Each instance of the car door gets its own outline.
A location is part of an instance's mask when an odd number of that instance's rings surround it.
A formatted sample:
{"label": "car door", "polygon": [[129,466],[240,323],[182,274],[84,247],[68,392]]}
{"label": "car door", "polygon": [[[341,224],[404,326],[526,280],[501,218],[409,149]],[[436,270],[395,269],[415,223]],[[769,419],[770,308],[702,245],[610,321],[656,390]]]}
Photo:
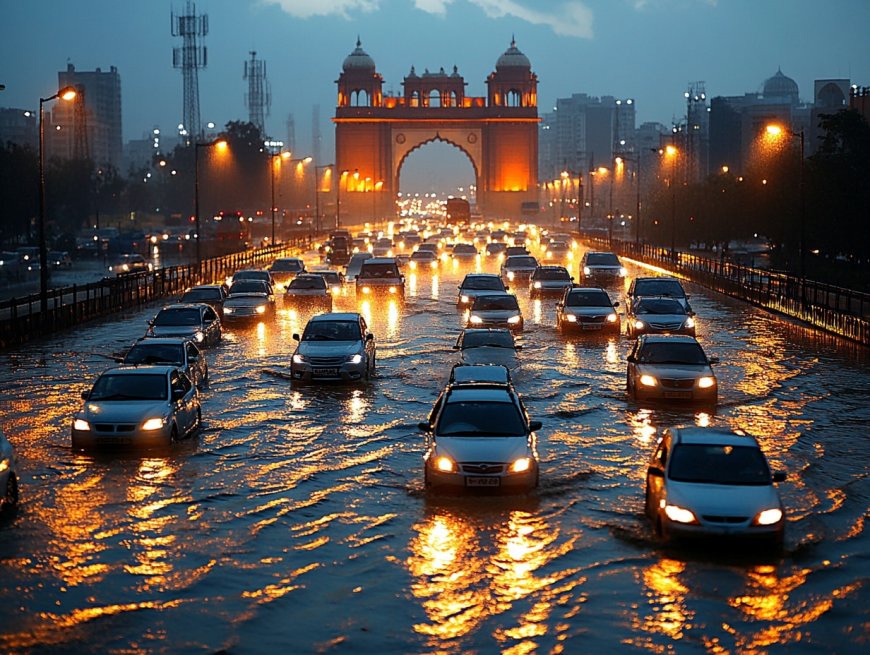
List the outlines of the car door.
{"label": "car door", "polygon": [[205,360],[201,352],[193,342],[187,342],[184,347],[185,351],[186,369],[193,383],[199,386],[205,385],[207,378],[207,370]]}
{"label": "car door", "polygon": [[359,321],[361,333],[361,337],[364,343],[364,347],[367,357],[367,361],[374,361],[376,356],[376,347],[374,338],[368,339],[369,334],[367,324],[364,318],[360,316]]}
{"label": "car door", "polygon": [[202,311],[202,316],[204,325],[205,335],[204,343],[208,345],[214,345],[219,342],[221,335],[220,319],[214,309],[210,306],[205,306]]}
{"label": "car door", "polygon": [[173,375],[177,376],[173,384],[173,388],[181,388],[185,392],[179,402],[178,410],[179,412],[179,423],[182,427],[182,433],[187,434],[191,432],[195,426],[197,414],[198,399],[196,389],[188,376],[180,371],[176,371]]}
{"label": "car door", "polygon": [[660,503],[666,494],[665,479],[669,455],[671,451],[672,440],[669,432],[665,431],[664,435],[654,451],[649,463],[646,476],[646,483],[647,487],[645,506],[646,513],[653,519],[657,513]]}

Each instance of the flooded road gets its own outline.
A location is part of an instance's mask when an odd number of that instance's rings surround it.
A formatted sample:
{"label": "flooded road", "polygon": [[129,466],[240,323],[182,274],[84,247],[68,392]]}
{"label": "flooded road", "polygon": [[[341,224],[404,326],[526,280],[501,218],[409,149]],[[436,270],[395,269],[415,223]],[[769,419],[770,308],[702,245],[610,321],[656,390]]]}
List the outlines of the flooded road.
{"label": "flooded road", "polygon": [[[225,332],[223,343],[207,353],[212,383],[203,396],[204,430],[168,453],[85,455],[70,451],[69,424],[82,392],[109,363],[104,355],[122,350],[143,333],[155,307],[0,355],[0,424],[21,456],[21,508],[14,519],[0,523],[0,653],[429,653],[433,654],[649,652],[708,653],[855,653],[870,643],[868,552],[870,380],[867,351],[788,323],[748,306],[688,285],[698,317],[698,337],[708,354],[719,356],[720,405],[716,414],[632,404],[624,395],[628,338],[564,338],[554,330],[554,300],[531,301],[527,289],[517,289],[526,325],[513,379],[533,419],[540,419],[541,485],[537,493],[518,497],[436,497],[424,493],[422,479],[423,438],[417,430],[446,379],[463,317],[455,308],[457,284],[470,269],[448,263],[436,274],[408,272],[406,304],[357,304],[350,288],[335,309],[362,309],[378,341],[378,372],[370,385],[297,387],[288,380],[293,333],[302,331],[308,316],[280,306],[275,322]],[[657,544],[642,513],[645,466],[658,430],[674,424],[720,425],[744,429],[758,438],[775,468],[790,474],[780,487],[788,519],[782,557],[761,556],[748,548],[665,549]],[[609,290],[624,304],[624,286]],[[498,272],[486,259],[481,270]],[[645,272],[630,264],[629,276]]]}

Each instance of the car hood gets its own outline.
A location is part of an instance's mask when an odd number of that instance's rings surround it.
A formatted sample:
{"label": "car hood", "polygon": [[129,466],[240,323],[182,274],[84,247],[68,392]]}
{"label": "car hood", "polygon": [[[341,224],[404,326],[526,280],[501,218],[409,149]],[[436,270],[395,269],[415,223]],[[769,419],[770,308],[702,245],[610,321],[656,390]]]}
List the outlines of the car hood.
{"label": "car hood", "polygon": [[480,346],[476,347],[468,348],[461,351],[461,359],[463,363],[474,364],[489,364],[504,365],[511,369],[517,362],[516,350],[504,347]]}
{"label": "car hood", "polygon": [[362,352],[363,348],[361,341],[304,341],[299,344],[296,352],[300,355],[314,357],[333,357],[345,355],[348,356]]}
{"label": "car hood", "polygon": [[470,314],[479,316],[485,320],[506,320],[511,317],[520,315],[520,311],[516,309],[509,309],[505,310],[473,310]]}
{"label": "car hood", "polygon": [[437,436],[435,440],[435,450],[437,455],[447,456],[457,462],[510,462],[520,457],[525,457],[531,455],[527,437],[523,436],[501,437],[452,437]]}
{"label": "car hood", "polygon": [[574,306],[568,306],[563,309],[564,314],[571,314],[580,317],[591,317],[606,316],[615,312],[614,308],[610,307]]}
{"label": "car hood", "polygon": [[635,314],[634,318],[650,323],[684,323],[688,317],[684,314]]}
{"label": "car hood", "polygon": [[198,332],[202,332],[203,328],[199,326],[187,326],[165,325],[152,325],[152,331],[153,335],[159,337],[186,336],[190,336],[194,335]]}
{"label": "car hood", "polygon": [[694,378],[700,376],[714,376],[711,366],[705,365],[675,364],[638,364],[638,371],[642,374],[649,374],[658,377],[682,379]]}
{"label": "car hood", "polygon": [[162,416],[168,413],[169,409],[168,401],[139,400],[117,401],[110,401],[85,401],[79,415],[91,422],[104,423],[137,423],[149,418]]}
{"label": "car hood", "polygon": [[667,480],[667,499],[669,503],[690,509],[697,514],[704,514],[738,516],[753,516],[761,510],[781,506],[779,494],[774,485],[729,485],[696,483]]}
{"label": "car hood", "polygon": [[256,306],[269,301],[268,297],[264,294],[241,294],[232,296],[224,302],[224,308],[230,307],[241,307]]}
{"label": "car hood", "polygon": [[285,293],[286,296],[320,296],[325,297],[329,295],[328,291],[324,289],[287,289]]}

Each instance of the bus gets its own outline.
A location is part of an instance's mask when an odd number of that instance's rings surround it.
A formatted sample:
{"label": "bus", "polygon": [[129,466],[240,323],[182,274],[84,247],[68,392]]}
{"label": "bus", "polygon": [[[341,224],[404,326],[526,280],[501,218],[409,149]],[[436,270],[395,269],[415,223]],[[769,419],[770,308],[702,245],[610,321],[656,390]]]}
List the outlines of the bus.
{"label": "bus", "polygon": [[448,224],[469,223],[471,216],[470,205],[468,201],[462,198],[450,197],[446,202],[446,221]]}

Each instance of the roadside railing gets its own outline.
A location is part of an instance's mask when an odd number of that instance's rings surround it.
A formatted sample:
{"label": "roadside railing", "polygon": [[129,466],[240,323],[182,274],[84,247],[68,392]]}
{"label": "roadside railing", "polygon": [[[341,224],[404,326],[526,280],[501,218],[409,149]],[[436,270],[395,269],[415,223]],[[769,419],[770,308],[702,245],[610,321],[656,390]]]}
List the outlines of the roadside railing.
{"label": "roadside railing", "polygon": [[680,252],[673,253],[667,248],[632,242],[593,237],[585,239],[599,248],[613,251],[623,256],[656,266],[719,292],[802,321],[832,333],[866,345],[870,345],[870,294],[805,279],[787,273],[756,268],[725,260]]}

